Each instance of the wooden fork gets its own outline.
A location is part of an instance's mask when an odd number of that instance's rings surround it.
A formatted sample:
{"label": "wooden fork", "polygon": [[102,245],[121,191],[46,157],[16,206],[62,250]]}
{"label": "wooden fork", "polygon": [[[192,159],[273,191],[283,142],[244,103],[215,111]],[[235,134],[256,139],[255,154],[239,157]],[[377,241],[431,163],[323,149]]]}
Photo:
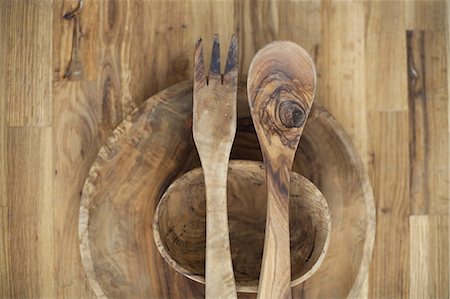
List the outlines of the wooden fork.
{"label": "wooden fork", "polygon": [[236,36],[232,37],[228,53],[224,76],[220,72],[220,51],[218,34],[215,34],[209,76],[207,76],[204,61],[202,39],[200,38],[196,43],[194,57],[193,123],[193,137],[200,159],[204,174],[206,194],[206,251],[205,280],[206,286],[205,290],[206,298],[237,298],[230,248],[227,209],[227,178],[228,162],[236,130],[236,115],[238,60],[238,48]]}

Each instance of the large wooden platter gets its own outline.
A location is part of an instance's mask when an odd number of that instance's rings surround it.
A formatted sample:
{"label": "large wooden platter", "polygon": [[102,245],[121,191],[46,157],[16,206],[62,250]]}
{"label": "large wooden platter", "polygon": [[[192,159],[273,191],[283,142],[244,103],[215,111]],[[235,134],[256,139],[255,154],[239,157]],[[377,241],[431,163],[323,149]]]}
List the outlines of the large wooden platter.
{"label": "large wooden platter", "polygon": [[[204,286],[186,278],[167,265],[159,253],[154,242],[151,227],[156,206],[161,196],[173,180],[189,170],[199,166],[199,162],[192,140],[192,86],[190,82],[184,82],[173,86],[150,98],[122,122],[100,151],[91,169],[83,190],[80,210],[79,227],[81,256],[88,279],[97,296],[112,298],[204,298]],[[356,296],[364,281],[371,258],[375,233],[375,213],[372,190],[361,160],[346,134],[333,117],[323,108],[315,104],[310,114],[294,164],[294,170],[311,180],[322,192],[327,200],[332,219],[331,238],[328,251],[321,267],[311,279],[293,289],[293,297],[298,298],[343,298]],[[248,110],[245,85],[239,87],[238,104],[238,131],[232,153],[232,159],[261,160],[261,154]],[[239,297],[251,297],[255,294],[243,294]]]}

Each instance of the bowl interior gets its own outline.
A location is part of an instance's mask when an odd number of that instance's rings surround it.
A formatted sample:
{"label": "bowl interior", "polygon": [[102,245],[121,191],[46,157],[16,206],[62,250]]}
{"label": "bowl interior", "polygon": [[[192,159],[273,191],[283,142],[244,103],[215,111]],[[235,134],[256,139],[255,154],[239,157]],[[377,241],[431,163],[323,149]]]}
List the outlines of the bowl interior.
{"label": "bowl interior", "polygon": [[[165,192],[156,210],[153,230],[156,243],[162,255],[177,271],[194,280],[204,283],[205,253],[206,221],[204,181],[201,168],[196,168],[177,179]],[[262,163],[249,161],[231,161],[228,176],[228,211],[231,248],[234,271],[238,291],[256,292],[261,265],[264,239],[266,204],[265,171]],[[330,234],[330,218],[327,204],[322,194],[310,181],[294,172],[291,179],[290,198],[290,206],[291,268],[293,285],[299,284],[312,275],[320,264],[326,252]]]}

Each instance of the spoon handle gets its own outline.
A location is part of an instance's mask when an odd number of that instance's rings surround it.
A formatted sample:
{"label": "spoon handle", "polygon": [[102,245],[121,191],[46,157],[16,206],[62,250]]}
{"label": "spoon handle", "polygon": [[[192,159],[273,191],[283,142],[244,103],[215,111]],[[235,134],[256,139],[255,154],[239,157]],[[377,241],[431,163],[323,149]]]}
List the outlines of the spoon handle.
{"label": "spoon handle", "polygon": [[262,265],[258,293],[258,298],[291,298],[291,290],[290,286],[291,278],[290,251],[289,220],[289,197],[290,171],[289,167],[284,162],[280,165],[272,165],[265,159],[265,163],[267,174],[267,219],[271,220],[266,222],[264,247]]}

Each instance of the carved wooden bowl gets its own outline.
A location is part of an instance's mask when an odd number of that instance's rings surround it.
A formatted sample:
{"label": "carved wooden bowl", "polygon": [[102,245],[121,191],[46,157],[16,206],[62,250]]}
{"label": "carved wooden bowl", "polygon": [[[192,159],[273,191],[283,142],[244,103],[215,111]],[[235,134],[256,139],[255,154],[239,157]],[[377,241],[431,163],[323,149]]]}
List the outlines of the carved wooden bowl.
{"label": "carved wooden bowl", "polygon": [[[103,147],[91,169],[83,190],[79,218],[80,249],[84,268],[90,283],[97,296],[113,298],[204,298],[204,285],[187,278],[175,270],[163,259],[154,242],[152,224],[158,201],[171,183],[178,177],[200,165],[192,139],[192,82],[184,82],[175,85],[150,98],[119,125]],[[372,190],[362,163],[348,136],[332,116],[323,108],[315,103],[309,116],[300,144],[293,170],[307,178],[315,184],[326,198],[331,216],[331,236],[327,253],[321,266],[312,277],[292,289],[294,298],[343,298],[357,296],[366,277],[372,252],[375,233],[375,214]],[[249,113],[245,84],[238,90],[238,130],[232,153],[232,159],[261,161],[261,154]],[[245,294],[246,298],[251,298],[256,294]]]}
{"label": "carved wooden bowl", "polygon": [[[206,208],[204,180],[201,168],[196,168],[182,176],[169,186],[158,205],[154,217],[153,234],[157,247],[164,258],[174,269],[195,281],[204,283],[206,236]],[[266,210],[266,187],[264,165],[260,162],[233,160],[229,164],[228,181],[228,212],[231,248],[234,272],[238,292],[257,292],[263,250]],[[313,183],[297,173],[293,173],[291,181],[289,218],[290,222],[292,287],[298,285],[313,275],[320,266],[325,256],[329,242],[331,225],[329,211],[325,198]]]}

